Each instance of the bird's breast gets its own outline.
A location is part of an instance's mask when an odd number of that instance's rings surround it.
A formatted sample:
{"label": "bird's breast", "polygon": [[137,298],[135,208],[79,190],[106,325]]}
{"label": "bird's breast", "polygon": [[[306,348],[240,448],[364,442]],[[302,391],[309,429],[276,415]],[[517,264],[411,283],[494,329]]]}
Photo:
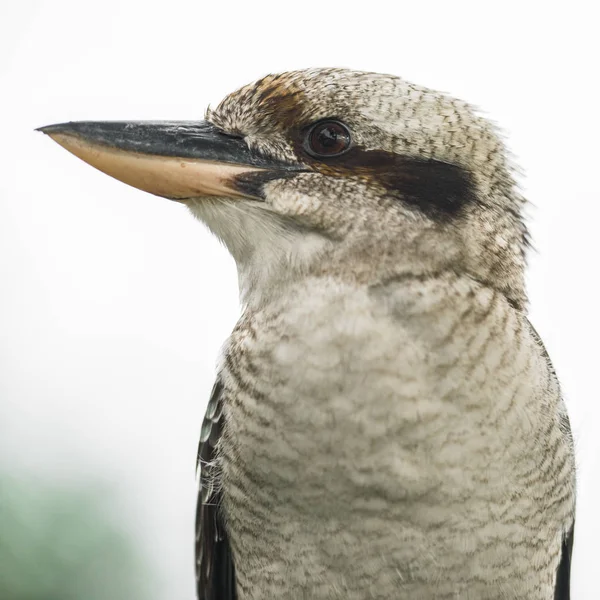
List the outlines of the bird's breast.
{"label": "bird's breast", "polygon": [[[258,539],[270,558],[262,561],[277,571],[278,557],[299,552],[303,565],[338,570],[346,582],[348,564],[389,579],[392,587],[405,578],[416,581],[425,573],[438,577],[464,567],[464,553],[449,552],[458,543],[466,553],[476,552],[489,567],[507,559],[491,542],[495,538],[518,545],[524,541],[524,528],[545,527],[538,508],[544,493],[559,493],[551,482],[540,479],[540,466],[549,447],[562,448],[559,432],[551,427],[559,401],[547,368],[518,315],[493,291],[470,287],[462,282],[439,282],[418,293],[408,285],[395,290],[359,289],[319,279],[262,312],[244,317],[232,336],[223,362],[226,425],[221,447],[225,507],[232,530],[232,544],[240,556],[254,556]],[[347,549],[358,543],[362,555],[348,562]],[[569,507],[565,502],[555,508],[557,524]],[[532,485],[540,489],[532,499]],[[548,534],[558,544],[555,530]],[[372,559],[363,559],[367,547]]]}

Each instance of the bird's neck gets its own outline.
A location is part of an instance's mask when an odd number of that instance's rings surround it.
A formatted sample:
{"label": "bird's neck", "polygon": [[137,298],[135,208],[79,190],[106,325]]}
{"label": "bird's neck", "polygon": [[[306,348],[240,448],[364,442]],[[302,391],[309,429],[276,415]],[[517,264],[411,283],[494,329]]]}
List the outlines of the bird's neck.
{"label": "bird's neck", "polygon": [[375,232],[354,231],[344,238],[332,241],[315,234],[288,234],[278,240],[277,244],[269,243],[255,249],[253,253],[241,260],[237,259],[241,295],[244,306],[250,309],[259,309],[276,299],[296,292],[303,280],[311,288],[316,278],[332,279],[357,289],[378,286],[392,280],[409,277],[431,277],[453,270],[459,262],[460,249],[434,231],[416,231],[408,229],[391,240]]}
{"label": "bird's neck", "polygon": [[189,205],[192,212],[221,240],[236,261],[241,303],[246,310],[258,310],[274,300],[286,295],[292,287],[300,281],[316,277],[332,277],[339,281],[357,286],[373,286],[400,277],[431,277],[447,272],[462,273],[496,290],[498,282],[488,280],[485,273],[478,273],[470,263],[463,242],[439,228],[422,224],[418,227],[412,222],[394,223],[394,227],[382,228],[376,225],[348,231],[342,239],[331,239],[313,229],[305,229],[273,213],[261,203],[203,199]]}

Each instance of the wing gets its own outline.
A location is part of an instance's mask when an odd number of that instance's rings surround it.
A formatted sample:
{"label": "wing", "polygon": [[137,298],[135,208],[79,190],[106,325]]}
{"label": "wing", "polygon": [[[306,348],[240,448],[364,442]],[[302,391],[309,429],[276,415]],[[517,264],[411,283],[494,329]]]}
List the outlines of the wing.
{"label": "wing", "polygon": [[[573,520],[570,527],[563,540],[561,551],[561,557],[556,576],[554,600],[570,600],[570,580],[572,553],[574,538],[574,531],[575,521]],[[527,321],[533,335],[541,349],[554,377],[556,377],[556,373],[541,338],[531,323]],[[562,416],[561,423],[561,428],[565,436],[572,440],[572,433],[569,419],[566,413]]]}
{"label": "wing", "polygon": [[199,487],[196,516],[196,540],[195,544],[197,596],[199,600],[236,600],[235,576],[232,555],[220,510],[221,495],[219,486],[215,479],[219,475],[215,464],[216,446],[221,435],[223,423],[222,407],[223,385],[218,379],[213,388],[202,425],[197,460],[197,469],[200,468]]}
{"label": "wing", "polygon": [[[560,562],[558,567],[556,576],[554,600],[570,600],[570,582],[572,555],[574,536],[575,518],[573,518],[569,530],[565,533],[562,544]],[[572,440],[572,435],[569,417],[565,412],[561,419],[561,427],[563,434]]]}
{"label": "wing", "polygon": [[554,600],[570,600],[570,583],[571,561],[574,536],[574,521],[569,531],[563,540],[561,558],[557,573]]}

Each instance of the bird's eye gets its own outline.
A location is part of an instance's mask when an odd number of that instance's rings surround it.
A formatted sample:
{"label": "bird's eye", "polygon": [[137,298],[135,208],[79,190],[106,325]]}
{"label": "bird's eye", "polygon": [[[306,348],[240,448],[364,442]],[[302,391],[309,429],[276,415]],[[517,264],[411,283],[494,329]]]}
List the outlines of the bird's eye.
{"label": "bird's eye", "polygon": [[331,120],[317,122],[308,131],[305,141],[305,148],[308,153],[315,157],[332,157],[340,155],[349,149],[351,144],[351,135],[349,130],[342,122]]}

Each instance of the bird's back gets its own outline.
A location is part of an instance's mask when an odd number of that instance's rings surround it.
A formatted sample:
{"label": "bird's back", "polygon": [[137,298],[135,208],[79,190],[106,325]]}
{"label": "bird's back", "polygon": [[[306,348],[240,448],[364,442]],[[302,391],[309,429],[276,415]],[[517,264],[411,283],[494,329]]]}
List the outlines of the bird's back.
{"label": "bird's back", "polygon": [[222,366],[225,423],[219,458],[224,511],[234,558],[240,599],[294,598],[362,600],[366,598],[426,600],[448,598],[549,600],[553,596],[562,543],[574,509],[573,455],[570,434],[563,428],[564,410],[553,371],[525,316],[508,303],[503,295],[470,279],[450,275],[435,278],[405,277],[379,285],[359,286],[321,277],[302,281],[259,311],[243,317],[232,335]]}

